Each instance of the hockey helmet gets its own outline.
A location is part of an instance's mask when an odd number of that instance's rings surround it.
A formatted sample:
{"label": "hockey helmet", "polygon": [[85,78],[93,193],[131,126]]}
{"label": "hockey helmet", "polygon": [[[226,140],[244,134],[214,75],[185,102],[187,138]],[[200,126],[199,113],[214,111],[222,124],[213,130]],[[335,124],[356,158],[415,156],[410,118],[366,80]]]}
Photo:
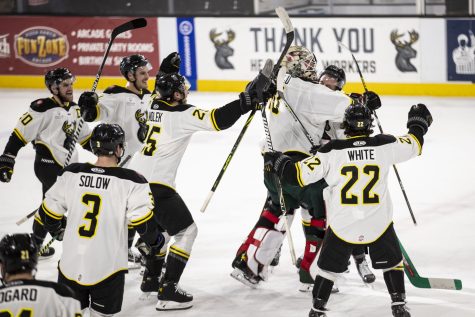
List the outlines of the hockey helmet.
{"label": "hockey helmet", "polygon": [[336,86],[338,90],[342,90],[343,87],[346,83],[346,75],[343,69],[340,68],[334,65],[328,65],[323,72],[319,75],[318,79],[319,83],[320,81],[324,75],[327,75],[335,79],[337,82]]}
{"label": "hockey helmet", "polygon": [[169,73],[171,74],[166,74],[159,77],[156,81],[155,86],[155,90],[160,94],[160,98],[169,101],[173,98],[173,93],[178,92],[184,94],[186,89],[186,82],[185,78],[181,75],[177,73]]}
{"label": "hockey helmet", "polygon": [[371,111],[365,104],[363,99],[359,99],[354,101],[354,103],[347,107],[344,114],[344,120],[345,134],[350,136],[363,135],[369,135],[373,132],[372,127],[373,120]]}
{"label": "hockey helmet", "polygon": [[123,149],[125,146],[125,133],[121,126],[117,124],[109,124],[103,123],[98,125],[94,128],[90,139],[90,143],[93,153],[98,156],[101,155],[114,155],[118,145]]}
{"label": "hockey helmet", "polygon": [[65,68],[55,68],[57,69],[49,70],[45,75],[45,84],[48,89],[51,90],[51,87],[59,85],[62,81],[69,79],[75,80],[75,78],[69,69]]}
{"label": "hockey helmet", "polygon": [[2,265],[2,273],[14,274],[36,270],[38,259],[38,254],[39,248],[31,234],[23,233],[17,233],[15,234],[8,234],[3,237],[0,242],[0,261]]}
{"label": "hockey helmet", "polygon": [[317,60],[315,56],[311,51],[306,48],[302,46],[291,46],[288,51],[281,63],[281,66],[287,67],[287,73],[294,77],[307,81],[315,82],[318,78],[316,67],[317,63]]}
{"label": "hockey helmet", "polygon": [[123,58],[120,63],[120,71],[121,73],[128,82],[129,80],[128,76],[128,72],[136,73],[134,72],[140,67],[147,66],[147,70],[148,70],[152,69],[151,65],[147,59],[142,55],[138,54],[134,54]]}

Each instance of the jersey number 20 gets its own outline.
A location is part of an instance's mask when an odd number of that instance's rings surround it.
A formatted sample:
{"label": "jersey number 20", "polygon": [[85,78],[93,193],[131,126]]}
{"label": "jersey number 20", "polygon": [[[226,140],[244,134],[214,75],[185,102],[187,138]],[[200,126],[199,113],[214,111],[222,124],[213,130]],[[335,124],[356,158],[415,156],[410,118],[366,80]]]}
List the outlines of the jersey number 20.
{"label": "jersey number 20", "polygon": [[[350,166],[344,166],[341,170],[341,175],[349,177],[348,181],[343,187],[341,191],[341,203],[345,205],[357,205],[360,199],[359,195],[353,195],[350,191],[353,186],[359,179],[359,167],[352,165]],[[370,181],[367,184],[363,189],[362,196],[362,204],[379,204],[379,195],[371,192],[374,186],[379,179],[380,170],[378,166],[374,165],[367,165],[362,168],[363,173],[371,177]]]}

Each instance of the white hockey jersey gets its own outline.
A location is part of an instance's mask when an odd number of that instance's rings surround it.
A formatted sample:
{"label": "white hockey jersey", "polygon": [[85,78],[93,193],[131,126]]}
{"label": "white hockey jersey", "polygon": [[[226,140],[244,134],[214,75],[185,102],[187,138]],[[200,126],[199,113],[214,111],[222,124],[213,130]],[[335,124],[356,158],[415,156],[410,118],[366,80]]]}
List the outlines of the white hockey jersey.
{"label": "white hockey jersey", "polygon": [[66,213],[68,217],[63,242],[63,251],[59,264],[59,268],[63,275],[81,285],[95,285],[118,271],[127,270],[128,259],[127,254],[127,225],[136,226],[145,222],[153,217],[153,202],[150,189],[147,180],[134,171],[128,169],[115,167],[98,167],[88,163],[77,163],[68,166],[64,169],[51,189],[47,192],[41,208],[48,217],[58,220]]}
{"label": "white hockey jersey", "polygon": [[387,179],[389,171],[394,164],[408,160],[420,154],[421,147],[417,138],[410,134],[399,137],[381,134],[374,137],[357,137],[344,140],[335,140],[320,148],[317,154],[295,164],[297,171],[297,179],[300,186],[304,186],[324,178],[328,185],[324,192],[327,210],[327,223],[339,238],[350,243],[361,244],[370,243],[374,241],[385,231],[392,221],[393,208],[388,188]]}
{"label": "white hockey jersey", "polygon": [[99,98],[98,109],[98,114],[96,120],[100,121],[104,123],[117,124],[121,126],[125,133],[125,138],[126,144],[124,158],[135,153],[142,148],[143,143],[138,139],[137,134],[139,127],[138,119],[143,118],[145,123],[147,116],[147,111],[151,98],[151,93],[145,89],[142,95],[138,95],[127,89],[119,86],[112,86],[105,90],[103,95]]}
{"label": "white hockey jersey", "polygon": [[6,285],[0,287],[0,316],[8,316],[34,317],[38,316],[51,317],[81,317],[82,313],[79,301],[73,298],[73,291],[65,286],[54,282],[35,280],[18,280],[10,282]]}
{"label": "white hockey jersey", "polygon": [[[304,132],[300,123],[296,121],[284,103],[287,102],[310,135],[316,145],[320,145],[320,140],[324,132],[326,121],[343,121],[344,113],[347,106],[351,104],[352,99],[340,91],[334,91],[322,85],[309,82],[286,75],[280,88],[284,91],[279,94],[284,97],[285,101],[280,97],[276,96],[267,103],[266,111],[273,147],[275,151],[286,152],[300,152],[309,155],[312,147]],[[267,145],[264,141],[264,151],[268,151]]]}
{"label": "white hockey jersey", "polygon": [[130,163],[129,167],[137,171],[146,177],[150,183],[161,184],[175,189],[175,181],[177,170],[186,149],[194,133],[200,131],[220,131],[219,127],[216,122],[214,116],[215,109],[209,111],[200,109],[194,106],[186,105],[171,106],[162,100],[152,103],[152,107],[148,109],[148,124],[149,126],[147,138],[141,151],[135,154]]}
{"label": "white hockey jersey", "polygon": [[[63,166],[69,151],[63,146],[67,135],[73,135],[77,124],[81,116],[79,106],[73,102],[70,102],[67,107],[63,107],[52,98],[45,98],[34,101],[30,106],[29,110],[21,116],[13,132],[25,145],[29,142],[34,141],[36,146],[45,147],[50,153],[57,164]],[[89,140],[91,130],[85,123],[80,132],[78,142],[82,145]],[[77,161],[77,150],[75,150],[71,158],[71,162]]]}

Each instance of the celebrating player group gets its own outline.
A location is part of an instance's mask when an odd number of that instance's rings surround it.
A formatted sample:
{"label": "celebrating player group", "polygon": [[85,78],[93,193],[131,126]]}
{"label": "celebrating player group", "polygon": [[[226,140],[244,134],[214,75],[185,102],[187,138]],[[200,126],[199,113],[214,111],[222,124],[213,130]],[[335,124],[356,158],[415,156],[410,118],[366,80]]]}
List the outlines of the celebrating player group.
{"label": "celebrating player group", "polygon": [[[33,170],[42,185],[43,199],[34,215],[32,233],[7,234],[0,242],[0,267],[4,285],[0,287],[0,298],[4,298],[0,314],[6,309],[15,316],[28,316],[27,306],[41,316],[81,316],[88,309],[90,316],[113,316],[121,311],[127,269],[143,266],[140,299],[156,297],[156,311],[190,309],[193,305],[193,296],[180,287],[182,275],[189,261],[198,230],[192,214],[176,188],[175,180],[180,163],[193,134],[200,131],[221,131],[234,125],[243,114],[262,110],[266,123],[267,142],[262,142],[264,185],[268,192],[258,219],[249,232],[242,232],[245,241],[237,248],[235,259],[229,259],[231,276],[245,286],[255,288],[269,279],[269,268],[279,264],[280,250],[290,224],[299,208],[305,237],[304,252],[296,262],[302,292],[312,291],[312,302],[309,316],[328,316],[327,303],[331,294],[339,291],[336,283],[340,275],[348,270],[352,257],[363,284],[374,283],[375,277],[369,266],[382,271],[391,301],[387,311],[396,317],[408,317],[401,252],[392,219],[392,204],[388,188],[388,174],[392,165],[420,155],[426,134],[433,118],[425,105],[419,103],[409,108],[406,134],[397,136],[373,133],[373,116],[382,103],[377,93],[368,90],[361,94],[344,92],[346,77],[344,70],[334,65],[318,70],[316,56],[304,46],[291,46],[276,69],[277,77],[262,69],[236,98],[210,110],[201,109],[187,102],[190,86],[180,72],[181,59],[177,52],[170,53],[161,63],[152,93],[147,88],[152,64],[143,56],[136,54],[123,57],[119,69],[126,82],[125,86],[111,86],[99,95],[93,90],[81,93],[77,105],[73,100],[74,75],[66,68],[52,69],[45,74],[45,84],[52,96],[34,101],[15,126],[0,158],[0,181],[9,182],[14,175],[15,159],[22,147],[32,142],[36,153]],[[63,244],[56,283],[34,280],[38,260],[53,256],[55,250],[44,240],[48,233]],[[98,157],[95,163],[79,163],[76,142]],[[92,129],[88,124],[95,121],[100,122]],[[81,127],[80,120],[88,122]]]}

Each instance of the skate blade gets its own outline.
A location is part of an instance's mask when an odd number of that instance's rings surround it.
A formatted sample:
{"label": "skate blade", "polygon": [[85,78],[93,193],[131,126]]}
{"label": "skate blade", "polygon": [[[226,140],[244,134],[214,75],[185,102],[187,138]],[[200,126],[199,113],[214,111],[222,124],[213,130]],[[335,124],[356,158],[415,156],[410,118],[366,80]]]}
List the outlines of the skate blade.
{"label": "skate blade", "polygon": [[172,301],[167,301],[159,300],[156,306],[156,310],[158,311],[162,311],[181,310],[189,309],[193,306],[192,301],[188,302],[181,303]]}
{"label": "skate blade", "polygon": [[156,300],[158,293],[156,292],[144,292],[139,296],[139,300],[142,301],[149,301]]}
{"label": "skate blade", "polygon": [[256,289],[258,285],[258,282],[254,283],[244,277],[244,275],[241,270],[240,270],[236,268],[231,272],[230,276],[232,277],[243,284],[251,288]]}

